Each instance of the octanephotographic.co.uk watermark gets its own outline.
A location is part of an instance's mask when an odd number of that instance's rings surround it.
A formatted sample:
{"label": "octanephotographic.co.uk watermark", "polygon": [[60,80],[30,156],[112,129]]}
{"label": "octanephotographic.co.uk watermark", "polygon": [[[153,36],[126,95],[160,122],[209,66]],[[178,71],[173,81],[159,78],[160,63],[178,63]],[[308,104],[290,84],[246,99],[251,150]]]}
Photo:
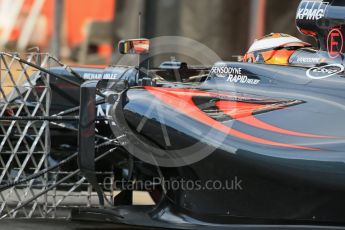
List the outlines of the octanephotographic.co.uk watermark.
{"label": "octanephotographic.co.uk watermark", "polygon": [[113,178],[109,177],[104,178],[104,190],[110,190],[112,189],[117,190],[139,190],[150,191],[164,187],[165,190],[171,190],[175,191],[179,190],[188,191],[198,191],[203,190],[207,191],[216,190],[227,190],[240,191],[244,190],[244,184],[243,180],[236,176],[235,177],[224,180],[195,180],[180,178],[175,178],[165,179],[158,177],[156,177],[151,180],[128,180],[124,179],[118,180],[113,180]]}

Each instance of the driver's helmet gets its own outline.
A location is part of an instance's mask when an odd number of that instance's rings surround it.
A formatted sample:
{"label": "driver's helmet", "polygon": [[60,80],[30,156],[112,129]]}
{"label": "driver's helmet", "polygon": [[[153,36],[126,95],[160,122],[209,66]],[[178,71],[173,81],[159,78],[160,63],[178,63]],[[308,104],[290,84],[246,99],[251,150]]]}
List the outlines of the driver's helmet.
{"label": "driver's helmet", "polygon": [[286,34],[280,33],[272,33],[259,39],[256,39],[247,52],[243,58],[244,62],[258,63],[273,64],[285,65],[289,64],[289,59],[292,54],[298,49],[304,47],[311,47],[311,44],[304,42],[297,38]]}

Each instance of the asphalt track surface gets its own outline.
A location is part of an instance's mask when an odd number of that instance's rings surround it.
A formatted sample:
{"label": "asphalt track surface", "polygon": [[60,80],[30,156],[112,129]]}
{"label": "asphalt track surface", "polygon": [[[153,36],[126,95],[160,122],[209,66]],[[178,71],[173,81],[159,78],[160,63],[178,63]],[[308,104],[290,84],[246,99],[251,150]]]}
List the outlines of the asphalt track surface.
{"label": "asphalt track surface", "polygon": [[[0,220],[0,230],[118,230],[141,229],[150,229],[154,230],[161,229],[163,228],[144,228],[132,227],[121,225],[107,223],[93,222],[81,222],[62,220],[15,220]],[[344,230],[344,227],[310,226],[274,226],[247,226],[244,225],[240,226],[235,226],[228,228],[223,228],[221,229],[234,230],[316,230],[314,229],[323,230]],[[202,229],[208,229],[207,227]],[[214,229],[213,227],[209,229]]]}
{"label": "asphalt track surface", "polygon": [[74,221],[56,220],[0,220],[0,230],[118,230],[141,229],[151,229],[149,228],[137,228],[120,225],[106,223],[92,222],[78,222]]}

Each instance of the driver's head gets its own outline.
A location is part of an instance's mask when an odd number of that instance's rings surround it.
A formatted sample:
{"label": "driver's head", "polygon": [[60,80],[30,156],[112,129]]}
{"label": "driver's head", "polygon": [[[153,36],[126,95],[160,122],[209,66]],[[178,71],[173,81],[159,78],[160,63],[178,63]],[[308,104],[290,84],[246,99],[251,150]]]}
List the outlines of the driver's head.
{"label": "driver's head", "polygon": [[243,59],[244,62],[258,63],[275,64],[285,65],[289,63],[289,57],[298,49],[304,47],[308,47],[312,46],[308,43],[304,42],[297,38],[286,34],[280,33],[272,33],[270,34],[263,37],[264,38],[256,39],[250,47]]}

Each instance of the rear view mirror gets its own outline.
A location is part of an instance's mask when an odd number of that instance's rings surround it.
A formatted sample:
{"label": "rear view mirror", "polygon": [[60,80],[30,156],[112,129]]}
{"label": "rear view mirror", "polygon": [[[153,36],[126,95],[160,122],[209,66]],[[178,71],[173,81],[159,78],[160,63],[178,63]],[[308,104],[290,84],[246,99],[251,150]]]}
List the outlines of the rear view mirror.
{"label": "rear view mirror", "polygon": [[118,44],[118,49],[121,54],[145,54],[149,52],[149,39],[144,39],[133,39],[121,40]]}

